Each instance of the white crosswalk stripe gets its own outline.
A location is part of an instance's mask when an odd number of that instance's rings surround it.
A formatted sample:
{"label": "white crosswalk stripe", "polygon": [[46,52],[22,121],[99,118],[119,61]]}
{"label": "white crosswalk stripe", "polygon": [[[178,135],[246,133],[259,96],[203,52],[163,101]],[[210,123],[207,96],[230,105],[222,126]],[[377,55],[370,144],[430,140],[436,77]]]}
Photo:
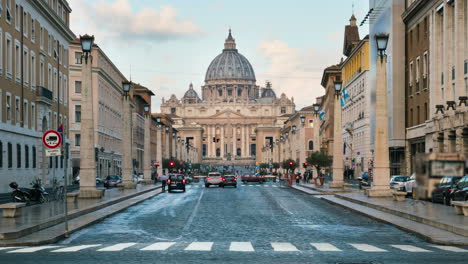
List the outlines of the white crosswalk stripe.
{"label": "white crosswalk stripe", "polygon": [[177,243],[173,242],[158,242],[153,244],[141,249],[141,250],[146,251],[151,251],[155,250],[159,251],[166,250],[173,245]]}
{"label": "white crosswalk stripe", "polygon": [[393,247],[400,249],[404,251],[413,252],[432,252],[429,250],[423,249],[415,246],[407,245],[390,245]]}
{"label": "white crosswalk stripe", "polygon": [[357,244],[351,243],[348,245],[350,245],[359,250],[367,252],[385,252],[388,251],[383,249],[367,244]]}
{"label": "white crosswalk stripe", "polygon": [[251,243],[249,242],[231,242],[229,250],[232,251],[248,252],[252,252],[255,251]]}
{"label": "white crosswalk stripe", "polygon": [[17,248],[23,248],[21,247],[0,247],[0,250],[14,249]]}
{"label": "white crosswalk stripe", "polygon": [[282,252],[291,251],[299,251],[295,246],[290,243],[278,243],[274,242],[270,244],[272,245],[274,251],[284,251]]}
{"label": "white crosswalk stripe", "polygon": [[30,247],[18,249],[11,251],[6,252],[9,253],[29,253],[36,252],[42,250],[54,248],[60,247],[58,246],[38,246],[36,247]]}
{"label": "white crosswalk stripe", "polygon": [[430,245],[433,247],[443,250],[454,252],[468,252],[468,250],[456,247],[450,246],[444,246],[434,245]]}
{"label": "white crosswalk stripe", "polygon": [[83,249],[87,249],[88,248],[101,246],[101,244],[96,244],[94,245],[87,245],[75,246],[53,250],[50,252],[76,252]]}
{"label": "white crosswalk stripe", "polygon": [[342,251],[333,245],[329,243],[309,243],[318,250],[321,251]]}
{"label": "white crosswalk stripe", "polygon": [[136,243],[121,243],[111,246],[107,247],[97,250],[98,251],[120,251],[126,248],[136,245]]}
{"label": "white crosswalk stripe", "polygon": [[192,242],[192,243],[188,245],[185,249],[185,250],[190,251],[211,251],[211,250],[213,243],[214,242]]}

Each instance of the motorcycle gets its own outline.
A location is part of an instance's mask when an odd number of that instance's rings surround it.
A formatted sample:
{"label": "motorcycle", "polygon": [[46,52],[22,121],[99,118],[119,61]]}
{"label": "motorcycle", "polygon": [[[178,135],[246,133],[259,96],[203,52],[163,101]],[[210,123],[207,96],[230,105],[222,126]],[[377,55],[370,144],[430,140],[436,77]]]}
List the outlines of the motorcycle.
{"label": "motorcycle", "polygon": [[14,190],[11,195],[14,202],[22,202],[28,204],[32,202],[44,203],[48,194],[42,185],[40,180],[37,180],[31,183],[31,184],[33,188],[20,188],[16,182],[12,182],[8,185]]}

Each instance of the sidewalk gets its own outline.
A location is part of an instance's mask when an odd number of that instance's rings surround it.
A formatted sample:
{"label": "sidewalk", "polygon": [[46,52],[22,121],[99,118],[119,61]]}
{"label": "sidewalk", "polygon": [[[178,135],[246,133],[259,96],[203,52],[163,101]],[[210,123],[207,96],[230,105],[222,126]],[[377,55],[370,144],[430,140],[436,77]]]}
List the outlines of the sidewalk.
{"label": "sidewalk", "polygon": [[[14,218],[0,218],[0,246],[12,246],[39,245],[56,241],[64,236],[64,204],[60,201],[45,203],[22,208],[21,216]],[[144,186],[138,185],[136,189],[118,190],[120,189],[107,189],[102,199],[78,199],[76,203],[68,203],[68,215],[70,232],[76,231],[86,226],[124,209],[132,205],[159,194],[161,185],[148,185]]]}
{"label": "sidewalk", "polygon": [[358,185],[349,184],[347,188],[330,188],[328,183],[324,183],[324,185],[322,186],[316,186],[315,184],[307,183],[301,183],[298,185],[315,191],[321,192],[325,194],[345,193],[363,192],[363,190],[360,190]]}
{"label": "sidewalk", "polygon": [[325,192],[320,195],[309,186],[293,186],[294,189],[313,195],[330,203],[335,204],[372,218],[392,225],[421,237],[429,242],[446,245],[468,246],[468,217],[461,215],[456,215],[454,208],[440,204],[436,204],[426,201],[415,200],[408,198],[401,202],[393,201],[393,198],[369,198],[363,192],[345,193],[335,193],[331,195]]}

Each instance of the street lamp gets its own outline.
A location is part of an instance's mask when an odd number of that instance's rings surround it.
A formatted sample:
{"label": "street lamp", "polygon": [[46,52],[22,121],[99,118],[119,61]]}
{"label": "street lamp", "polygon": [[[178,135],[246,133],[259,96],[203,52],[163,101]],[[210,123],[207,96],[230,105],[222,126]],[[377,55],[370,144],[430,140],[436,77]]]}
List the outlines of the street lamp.
{"label": "street lamp", "polygon": [[317,117],[319,113],[320,109],[320,105],[318,104],[314,104],[313,107],[314,115]]}
{"label": "street lamp", "polygon": [[161,117],[156,117],[156,121],[157,123],[161,123]]}
{"label": "street lamp", "polygon": [[334,82],[335,94],[336,97],[339,98],[341,93],[342,85],[342,81],[338,81],[338,80]]}
{"label": "street lamp", "polygon": [[305,124],[305,118],[306,120],[305,116],[301,116],[300,118],[302,126],[303,125]]}
{"label": "street lamp", "polygon": [[166,133],[168,133],[170,129],[167,125],[165,129],[166,131]]}
{"label": "street lamp", "polygon": [[282,135],[280,138],[281,141],[284,141],[284,137]]}
{"label": "street lamp", "polygon": [[132,82],[128,81],[123,81],[122,83],[123,87],[124,97],[127,97],[128,96],[130,91],[132,87]]}
{"label": "street lamp", "polygon": [[294,125],[292,127],[292,133],[295,134],[297,129],[297,127],[298,126]]}
{"label": "street lamp", "polygon": [[83,55],[83,56],[85,59],[86,64],[87,64],[89,55],[90,55],[93,45],[94,40],[94,36],[93,35],[91,36],[87,34],[83,35],[85,36],[80,36],[80,41],[82,49]]}
{"label": "street lamp", "polygon": [[181,137],[179,135],[177,138],[177,141],[180,141],[181,139]]}
{"label": "street lamp", "polygon": [[148,105],[144,105],[144,110],[145,114],[147,114],[148,115],[150,111],[150,105],[146,104]]}
{"label": "street lamp", "polygon": [[172,132],[172,136],[175,137],[176,136],[176,132]]}
{"label": "street lamp", "polygon": [[285,136],[288,137],[289,136],[289,132],[285,132]]}
{"label": "street lamp", "polygon": [[376,34],[375,37],[379,58],[380,56],[383,61],[383,56],[386,56],[386,51],[388,43],[389,38],[389,34],[381,33],[380,34]]}

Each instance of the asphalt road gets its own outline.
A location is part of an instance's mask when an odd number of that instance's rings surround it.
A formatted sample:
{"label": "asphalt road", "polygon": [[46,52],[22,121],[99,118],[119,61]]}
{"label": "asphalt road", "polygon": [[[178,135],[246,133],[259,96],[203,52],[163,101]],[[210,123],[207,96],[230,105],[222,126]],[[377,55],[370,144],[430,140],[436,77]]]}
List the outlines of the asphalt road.
{"label": "asphalt road", "polygon": [[0,249],[0,263],[45,263],[50,264],[61,263],[110,263],[114,264],[153,263],[354,263],[465,263],[468,258],[468,248],[458,247],[438,247],[393,227],[330,204],[319,199],[279,185],[275,183],[268,183],[261,185],[255,183],[247,185],[239,184],[238,188],[205,188],[200,184],[189,184],[186,193],[164,193],[128,209],[97,224],[73,234],[70,238],[53,245],[42,247]]}

